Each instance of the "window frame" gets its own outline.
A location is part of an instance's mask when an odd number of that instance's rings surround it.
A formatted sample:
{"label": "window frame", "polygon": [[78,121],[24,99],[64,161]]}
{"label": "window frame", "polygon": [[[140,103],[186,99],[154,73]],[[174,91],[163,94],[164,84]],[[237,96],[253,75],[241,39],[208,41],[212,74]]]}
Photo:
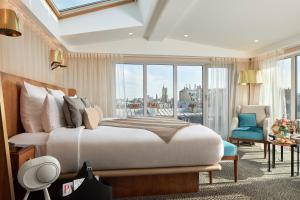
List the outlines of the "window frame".
{"label": "window frame", "polygon": [[137,0],[112,0],[101,2],[97,2],[85,5],[73,7],[73,8],[66,9],[62,11],[58,10],[58,9],[52,0],[45,0],[58,19],[63,19],[80,15],[86,14],[92,12],[98,11],[104,9],[106,9],[118,6],[135,2]]}

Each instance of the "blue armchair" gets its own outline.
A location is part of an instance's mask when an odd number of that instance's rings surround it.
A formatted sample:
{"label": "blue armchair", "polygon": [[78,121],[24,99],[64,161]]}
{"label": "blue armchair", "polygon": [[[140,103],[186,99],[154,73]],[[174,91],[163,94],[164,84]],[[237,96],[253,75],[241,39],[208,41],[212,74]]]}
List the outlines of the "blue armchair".
{"label": "blue armchair", "polygon": [[270,106],[258,105],[248,105],[246,106],[238,106],[236,111],[236,117],[233,118],[231,128],[229,140],[230,142],[237,141],[237,146],[239,146],[239,141],[264,143],[264,158],[266,158],[267,150],[267,139],[271,129],[271,124],[272,124],[270,116]]}

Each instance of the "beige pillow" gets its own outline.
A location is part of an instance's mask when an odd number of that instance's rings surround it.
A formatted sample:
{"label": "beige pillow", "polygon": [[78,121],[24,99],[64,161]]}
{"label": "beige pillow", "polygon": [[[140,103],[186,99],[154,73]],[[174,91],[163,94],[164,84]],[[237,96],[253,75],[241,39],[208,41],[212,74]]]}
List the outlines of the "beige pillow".
{"label": "beige pillow", "polygon": [[62,111],[62,107],[55,99],[55,97],[49,94],[48,94],[45,99],[44,104],[43,102],[43,107],[41,115],[42,126],[45,131],[46,132],[50,132],[55,129],[61,127],[65,126],[64,116],[63,115]]}
{"label": "beige pillow", "polygon": [[99,124],[103,119],[103,113],[102,109],[98,106],[94,106],[94,107],[97,111],[99,116]]}
{"label": "beige pillow", "polygon": [[92,108],[85,108],[84,112],[83,113],[83,118],[84,126],[88,129],[93,129],[97,128],[98,125],[100,120],[99,114],[97,110],[98,109]]}

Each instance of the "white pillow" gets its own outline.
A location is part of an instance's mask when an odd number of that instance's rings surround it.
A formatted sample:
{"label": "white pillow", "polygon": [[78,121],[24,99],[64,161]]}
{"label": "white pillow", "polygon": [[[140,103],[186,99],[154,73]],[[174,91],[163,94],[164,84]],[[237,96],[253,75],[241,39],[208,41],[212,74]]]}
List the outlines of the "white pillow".
{"label": "white pillow", "polygon": [[46,132],[50,132],[55,129],[61,127],[65,126],[65,122],[64,117],[62,110],[62,105],[56,101],[55,97],[49,94],[48,94],[45,99],[43,105],[43,107],[41,115],[42,126],[45,131]]}
{"label": "white pillow", "polygon": [[21,120],[24,128],[26,132],[30,133],[43,131],[40,115],[41,115],[42,108],[44,100],[47,94],[47,90],[44,88],[32,85],[26,82],[24,82],[24,83],[21,90],[20,101],[20,110]]}
{"label": "white pillow", "polygon": [[65,97],[65,93],[61,90],[58,90],[47,88],[47,89],[49,93],[50,94],[56,98],[60,99],[61,98],[62,100],[64,95]]}

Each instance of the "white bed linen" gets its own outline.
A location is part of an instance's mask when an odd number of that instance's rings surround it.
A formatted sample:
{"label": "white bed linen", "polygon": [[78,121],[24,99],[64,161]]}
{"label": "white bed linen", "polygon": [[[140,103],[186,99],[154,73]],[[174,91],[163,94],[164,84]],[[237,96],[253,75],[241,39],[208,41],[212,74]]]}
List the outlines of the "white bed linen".
{"label": "white bed linen", "polygon": [[50,133],[47,143],[47,154],[56,157],[61,163],[63,173],[78,171],[84,161],[89,160],[92,165],[94,170],[115,169],[142,168],[168,167],[183,166],[206,165],[218,163],[223,156],[224,151],[222,139],[217,133],[206,127],[199,125],[194,125],[179,130],[168,145],[155,134],[147,130],[115,127],[104,126],[100,126],[96,129],[92,130],[84,129],[81,127],[76,129],[60,128],[56,129]]}
{"label": "white bed linen", "polygon": [[24,133],[18,134],[10,138],[9,137],[9,142],[13,143],[17,145],[35,145],[35,156],[37,157],[41,156],[46,155],[46,144],[48,139],[49,133],[42,132],[38,132],[36,133]]}

